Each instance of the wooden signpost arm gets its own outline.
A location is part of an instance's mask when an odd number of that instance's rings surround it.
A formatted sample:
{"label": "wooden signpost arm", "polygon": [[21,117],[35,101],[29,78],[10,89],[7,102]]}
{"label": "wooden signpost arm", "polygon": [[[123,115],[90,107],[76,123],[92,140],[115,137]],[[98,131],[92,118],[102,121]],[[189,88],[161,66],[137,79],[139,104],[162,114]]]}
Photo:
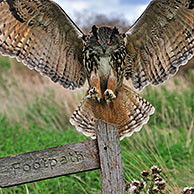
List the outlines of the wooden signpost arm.
{"label": "wooden signpost arm", "polygon": [[44,149],[6,157],[0,158],[0,187],[8,187],[37,181],[44,180],[57,177],[76,173],[81,172],[99,169],[99,160],[97,147],[96,140],[90,140],[88,141],[80,142],[72,144]]}

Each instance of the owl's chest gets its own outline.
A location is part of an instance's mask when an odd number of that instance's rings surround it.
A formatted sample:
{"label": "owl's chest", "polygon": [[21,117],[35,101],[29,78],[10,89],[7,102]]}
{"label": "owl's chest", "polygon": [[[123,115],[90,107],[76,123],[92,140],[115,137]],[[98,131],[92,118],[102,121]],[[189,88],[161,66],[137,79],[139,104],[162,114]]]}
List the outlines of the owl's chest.
{"label": "owl's chest", "polygon": [[111,73],[111,67],[110,62],[111,58],[110,56],[106,56],[104,57],[100,57],[98,68],[98,70],[97,70],[100,77],[108,78]]}
{"label": "owl's chest", "polygon": [[106,78],[110,75],[111,71],[111,56],[98,56],[97,54],[90,52],[88,51],[90,50],[86,50],[84,53],[84,58],[83,62],[85,67],[86,73],[87,71],[88,78],[90,78],[91,73],[94,72],[98,74],[99,76],[103,78],[103,77]]}

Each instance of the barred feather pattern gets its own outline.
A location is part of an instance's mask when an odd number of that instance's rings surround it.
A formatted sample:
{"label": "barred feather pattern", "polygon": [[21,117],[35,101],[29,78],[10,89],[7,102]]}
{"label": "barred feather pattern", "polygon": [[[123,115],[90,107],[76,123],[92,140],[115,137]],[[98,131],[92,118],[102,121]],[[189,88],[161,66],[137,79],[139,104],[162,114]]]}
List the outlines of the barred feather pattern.
{"label": "barred feather pattern", "polygon": [[0,54],[16,58],[17,60],[22,62],[31,69],[35,69],[44,76],[48,76],[53,82],[57,82],[66,88],[73,89],[80,87],[84,84],[86,78],[82,61],[82,49],[83,45],[81,37],[82,33],[61,8],[55,3],[49,0],[38,0],[34,1],[28,0],[0,0]]}
{"label": "barred feather pattern", "polygon": [[84,99],[81,104],[78,108],[73,114],[70,120],[71,124],[73,124],[79,132],[81,132],[87,136],[95,138],[95,124],[97,120],[102,120],[110,124],[116,125],[118,128],[120,136],[120,140],[127,136],[131,136],[135,132],[139,131],[143,125],[147,123],[149,119],[149,116],[153,114],[155,110],[153,106],[138,94],[125,85],[124,85],[118,89],[118,95],[116,99],[112,102],[108,104],[104,102],[99,103],[93,100],[85,98]]}
{"label": "barred feather pattern", "polygon": [[135,23],[126,34],[126,46],[129,56],[128,64],[126,68],[126,79],[131,78],[136,89],[142,90],[146,86],[150,84],[155,85],[159,84],[167,80],[169,76],[175,75],[180,65],[184,65],[193,57],[194,51],[194,0],[153,0],[139,19]]}

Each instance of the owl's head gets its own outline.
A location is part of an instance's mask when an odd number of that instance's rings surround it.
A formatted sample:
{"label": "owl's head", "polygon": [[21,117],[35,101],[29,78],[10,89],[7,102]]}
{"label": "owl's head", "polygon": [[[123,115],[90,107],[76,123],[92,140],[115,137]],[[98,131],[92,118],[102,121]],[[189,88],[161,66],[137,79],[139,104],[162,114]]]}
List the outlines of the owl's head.
{"label": "owl's head", "polygon": [[101,56],[112,55],[113,53],[119,49],[122,44],[123,40],[122,36],[119,32],[117,28],[114,28],[112,29],[108,27],[102,27],[98,28],[94,25],[91,32],[87,37],[85,40],[86,47],[97,54]]}

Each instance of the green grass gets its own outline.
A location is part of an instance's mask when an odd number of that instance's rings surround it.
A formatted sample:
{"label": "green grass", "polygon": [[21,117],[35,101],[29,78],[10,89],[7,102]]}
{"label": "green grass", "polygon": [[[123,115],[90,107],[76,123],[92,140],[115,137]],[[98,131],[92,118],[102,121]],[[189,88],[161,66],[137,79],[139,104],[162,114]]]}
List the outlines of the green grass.
{"label": "green grass", "polygon": [[1,72],[3,70],[4,71],[10,68],[11,66],[9,59],[6,58],[8,57],[1,57],[0,55],[0,65],[1,63],[0,68]]}
{"label": "green grass", "polygon": [[[144,93],[144,97],[155,106],[156,112],[151,118],[149,122],[139,133],[135,133],[132,137],[124,139],[121,143],[124,172],[126,182],[136,179],[140,179],[140,174],[142,170],[148,170],[151,166],[156,165],[163,169],[163,176],[167,181],[167,189],[166,193],[171,193],[178,194],[183,187],[192,186],[194,178],[194,87],[192,83],[186,88],[180,91],[174,90],[169,91],[164,86],[159,89],[149,87]],[[76,132],[74,128],[70,126],[65,117],[65,113],[60,104],[55,102],[55,92],[49,91],[42,95],[35,95],[32,101],[27,99],[23,102],[23,107],[17,107],[17,103],[14,107],[8,107],[8,112],[14,112],[11,117],[7,112],[0,111],[0,157],[41,149],[58,145],[62,145],[86,140],[87,138],[80,133]],[[81,173],[19,186],[4,189],[0,189],[0,194],[92,194],[96,194],[100,193],[100,179],[99,170],[89,172]],[[16,112],[17,114],[17,119],[13,119]],[[0,89],[4,89],[2,86]]]}

